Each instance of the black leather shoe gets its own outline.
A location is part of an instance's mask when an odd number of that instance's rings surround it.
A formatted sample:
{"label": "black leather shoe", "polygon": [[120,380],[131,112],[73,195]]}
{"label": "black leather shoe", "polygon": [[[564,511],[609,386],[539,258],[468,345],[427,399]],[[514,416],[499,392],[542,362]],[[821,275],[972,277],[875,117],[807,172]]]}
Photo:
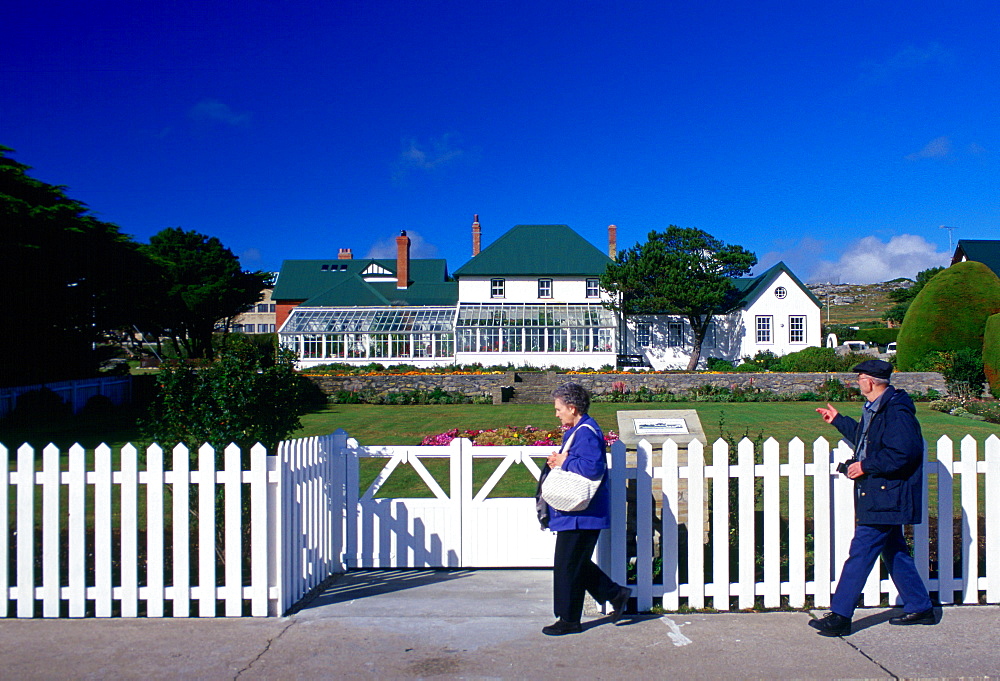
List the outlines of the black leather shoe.
{"label": "black leather shoe", "polygon": [[889,619],[889,623],[893,625],[914,625],[918,624],[927,625],[932,625],[936,624],[936,618],[933,608],[921,612],[913,613],[905,613],[904,615],[895,617]]}
{"label": "black leather shoe", "polygon": [[808,625],[818,630],[820,634],[827,636],[842,636],[850,633],[852,621],[851,619],[832,612],[819,619],[814,619],[808,622]]}
{"label": "black leather shoe", "polygon": [[575,623],[567,622],[561,619],[560,619],[551,625],[543,627],[542,632],[544,634],[552,636],[558,636],[582,632],[582,626],[580,622]]}
{"label": "black leather shoe", "polygon": [[625,613],[632,591],[629,587],[621,586],[617,595],[609,601],[612,608],[610,616],[610,621],[614,623],[619,621]]}

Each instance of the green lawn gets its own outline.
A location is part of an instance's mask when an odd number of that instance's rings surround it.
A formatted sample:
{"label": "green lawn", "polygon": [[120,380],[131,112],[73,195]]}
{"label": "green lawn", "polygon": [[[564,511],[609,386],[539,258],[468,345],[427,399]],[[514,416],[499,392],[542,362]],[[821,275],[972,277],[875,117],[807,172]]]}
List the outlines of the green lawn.
{"label": "green lawn", "polygon": [[[399,406],[363,405],[331,405],[325,409],[302,418],[303,426],[294,437],[327,434],[341,427],[363,445],[419,444],[423,437],[453,429],[489,429],[508,425],[550,427],[557,423],[551,405],[421,405]],[[710,443],[721,436],[720,420],[724,415],[725,429],[739,437],[748,429],[752,437],[762,432],[765,437],[774,437],[783,444],[796,436],[810,443],[821,435],[835,442],[840,436],[836,430],[822,421],[814,409],[826,403],[799,402],[752,403],[691,403],[667,404],[647,404],[594,403],[589,411],[605,431],[617,429],[617,411],[651,409],[696,409]],[[925,436],[933,450],[935,441],[943,434],[957,440],[969,433],[981,443],[991,434],[1000,435],[1000,425],[956,417],[928,409],[925,404],[917,404],[917,414]],[[861,402],[834,404],[839,411],[856,418],[860,416]]]}

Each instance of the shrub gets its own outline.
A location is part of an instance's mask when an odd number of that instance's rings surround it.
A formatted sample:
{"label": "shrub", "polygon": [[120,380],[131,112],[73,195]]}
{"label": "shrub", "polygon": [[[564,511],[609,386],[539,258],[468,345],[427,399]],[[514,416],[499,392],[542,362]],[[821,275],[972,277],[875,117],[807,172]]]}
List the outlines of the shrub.
{"label": "shrub", "polygon": [[764,350],[757,353],[753,358],[747,357],[742,357],[742,363],[734,369],[735,371],[742,372],[753,372],[774,371],[781,359],[768,350]]}
{"label": "shrub", "polygon": [[1000,399],[1000,314],[994,314],[987,319],[984,331],[982,357],[984,374],[994,397]]}
{"label": "shrub", "polygon": [[879,345],[884,346],[891,342],[896,341],[899,332],[899,328],[872,328],[868,329],[860,329],[856,334],[856,339],[864,341],[872,345]]}
{"label": "shrub", "polygon": [[50,388],[44,387],[39,389],[26,392],[17,397],[15,407],[9,417],[13,422],[28,424],[40,421],[56,420],[71,416],[71,407]]}
{"label": "shrub", "polygon": [[969,348],[964,348],[954,351],[930,351],[914,362],[914,370],[923,371],[936,371],[942,374],[949,392],[960,397],[977,397],[981,394],[985,379],[981,354],[977,351]]}
{"label": "shrub", "polygon": [[953,265],[930,279],[913,300],[907,312],[899,332],[897,360],[899,369],[905,371],[912,370],[916,362],[932,351],[944,352],[971,349],[981,351],[987,317],[1000,311],[1000,279],[984,264],[972,260]]}
{"label": "shrub", "polygon": [[777,370],[788,372],[826,372],[849,371],[856,363],[853,354],[845,356],[838,356],[834,348],[810,347],[797,352],[791,353],[780,358],[777,364]]}
{"label": "shrub", "polygon": [[186,363],[162,368],[158,377],[158,387],[147,416],[139,422],[144,434],[166,447],[182,442],[192,448],[191,455],[196,456],[196,447],[206,442],[217,448],[217,456],[222,457],[222,448],[233,442],[245,448],[259,441],[271,450],[283,439],[300,427],[299,417],[324,398],[314,383],[294,370],[295,355],[286,349],[275,353],[265,351],[239,336],[234,336],[215,362],[198,369]]}
{"label": "shrub", "polygon": [[732,361],[715,357],[708,357],[706,360],[706,367],[708,371],[729,372],[733,371],[734,365]]}

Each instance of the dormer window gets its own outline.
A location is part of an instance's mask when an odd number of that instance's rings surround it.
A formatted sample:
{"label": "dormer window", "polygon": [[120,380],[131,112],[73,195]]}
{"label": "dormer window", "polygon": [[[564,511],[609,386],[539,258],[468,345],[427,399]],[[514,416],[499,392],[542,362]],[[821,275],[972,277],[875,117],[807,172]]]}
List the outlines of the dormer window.
{"label": "dormer window", "polygon": [[538,279],[538,298],[552,298],[552,279]]}

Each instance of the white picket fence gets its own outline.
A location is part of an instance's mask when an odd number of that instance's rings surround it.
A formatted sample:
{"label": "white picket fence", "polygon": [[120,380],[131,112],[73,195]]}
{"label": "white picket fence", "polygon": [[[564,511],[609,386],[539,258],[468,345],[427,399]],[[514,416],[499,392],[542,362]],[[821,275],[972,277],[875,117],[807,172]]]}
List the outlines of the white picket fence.
{"label": "white picket fence", "polygon": [[[250,450],[248,470],[243,470],[240,448],[232,445],[224,450],[222,467],[217,470],[215,450],[206,444],[198,450],[194,469],[186,446],[174,447],[169,459],[157,444],[145,451],[145,470],[139,470],[138,450],[130,445],[121,448],[119,470],[112,470],[112,450],[105,445],[95,448],[93,470],[85,470],[86,451],[78,444],[68,450],[68,470],[61,470],[59,449],[51,444],[42,451],[41,469],[36,471],[36,452],[26,444],[17,450],[17,469],[0,472],[0,595],[0,616],[33,617],[110,617],[117,613],[124,617],[139,616],[141,603],[147,617],[280,615],[332,572],[344,569],[335,546],[343,509],[343,491],[331,486],[334,444],[340,434],[282,442],[275,457],[258,444]],[[169,498],[171,531],[166,532],[165,502]],[[145,561],[140,560],[140,535],[144,535]],[[145,516],[139,516],[140,492],[145,502]],[[87,530],[87,514],[93,514],[92,532]],[[7,460],[8,450],[0,445],[0,456]],[[40,500],[41,526],[36,523]],[[40,544],[41,562],[35,559]],[[113,501],[119,501],[116,518]]]}
{"label": "white picket fence", "polygon": [[[282,442],[275,457],[256,445],[245,458],[237,447],[227,447],[217,470],[215,450],[204,445],[193,460],[184,446],[166,454],[155,444],[145,452],[144,466],[135,447],[122,447],[117,471],[109,447],[97,447],[91,467],[81,446],[70,447],[65,471],[56,446],[43,449],[40,469],[32,447],[18,448],[15,470],[0,469],[0,604],[0,616],[32,617],[280,615],[331,574],[355,565],[403,567],[408,555],[425,567],[435,554],[452,559],[449,551],[403,551],[414,536],[431,546],[448,541],[421,512],[444,501],[465,519],[456,536],[480,542],[469,562],[501,566],[504,542],[521,552],[534,515],[530,498],[504,499],[485,505],[489,490],[511,466],[524,465],[537,477],[539,448],[473,448],[502,457],[504,463],[476,495],[471,494],[472,447],[465,441],[449,447],[358,447],[342,430],[332,435]],[[602,534],[597,560],[617,582],[625,582],[628,563],[627,486],[635,484],[635,586],[639,609],[648,609],[659,598],[666,609],[714,607],[719,610],[765,606],[828,606],[854,527],[852,483],[834,471],[837,462],[849,457],[848,449],[819,438],[807,462],[806,445],[796,438],[784,447],[772,439],[764,443],[762,463],[755,463],[752,442],[739,443],[736,463],[730,466],[725,442],[713,444],[713,464],[705,465],[703,446],[693,441],[685,465],[678,465],[676,446],[669,442],[658,452],[641,442],[635,467],[627,466],[625,446],[617,442],[610,451],[611,530]],[[914,527],[915,558],[922,577],[943,603],[1000,603],[1000,438],[988,438],[981,461],[977,441],[967,435],[956,460],[952,440],[940,438],[935,457],[925,463],[924,508],[936,509],[936,544],[927,522]],[[420,457],[424,449],[431,459],[447,449],[462,462],[451,468],[448,492],[434,482],[434,500],[375,499],[375,491],[395,467],[411,465],[428,481]],[[388,464],[366,493],[358,491],[357,462],[365,456],[386,458]],[[868,606],[896,596],[890,579],[874,570],[863,595]],[[735,529],[738,560],[730,562],[730,482],[738,486]],[[654,479],[662,485],[662,514],[654,523]],[[687,524],[677,523],[678,502],[686,486]],[[662,548],[662,580],[653,581],[656,547]],[[979,554],[979,516],[985,515],[985,555]],[[958,555],[953,554],[955,508],[961,525]],[[525,523],[497,522],[514,512],[526,514]],[[757,541],[758,507],[762,509],[762,537]],[[931,549],[937,557],[932,576]]]}
{"label": "white picket fence", "polygon": [[[683,600],[688,607],[730,610],[734,598],[738,608],[781,606],[783,596],[790,607],[802,607],[810,596],[815,607],[828,607],[854,531],[853,483],[835,470],[837,463],[851,457],[851,451],[841,442],[834,451],[822,437],[812,445],[811,462],[807,462],[804,442],[796,438],[787,445],[787,463],[780,463],[780,444],[772,438],[763,443],[763,463],[755,464],[753,446],[747,439],[738,444],[736,465],[728,464],[728,446],[721,439],[713,445],[713,465],[706,465],[702,444],[692,441],[686,465],[678,465],[676,444],[669,442],[662,449],[662,466],[652,466],[654,449],[644,442],[638,447],[637,468],[626,468],[624,446],[612,446],[611,482],[614,500],[609,551],[598,560],[618,583],[626,577],[626,534],[623,498],[626,480],[636,480],[636,592],[639,609],[648,609],[658,597],[667,611],[677,609]],[[969,435],[962,439],[959,459],[955,460],[953,442],[946,436],[937,441],[936,458],[924,462],[923,523],[913,527],[914,556],[919,571],[930,591],[937,593],[941,603],[1000,603],[1000,440],[994,435],[985,440],[985,459],[979,459],[977,441]],[[877,606],[885,594],[894,603],[898,594],[880,563],[868,579],[863,596],[864,605]],[[738,543],[736,567],[731,568],[729,486],[732,480],[739,486],[735,528]],[[652,483],[659,478],[663,492],[662,526],[654,528]],[[985,535],[985,574],[980,574],[979,523],[981,486],[984,491]],[[662,537],[662,583],[653,583],[655,528]],[[683,531],[675,519],[681,482],[686,483],[688,518]],[[929,508],[936,510],[936,574],[931,577]],[[757,505],[763,509],[763,569],[758,576]],[[961,548],[958,556],[953,555],[955,507],[960,508]],[[754,490],[757,478],[763,481],[763,497],[758,505]],[[687,532],[686,555],[679,556],[681,531]],[[787,528],[783,535],[781,511],[783,501],[787,508]],[[710,489],[712,502],[706,515],[704,494]],[[686,564],[686,581],[679,581],[681,563]],[[812,570],[807,571],[807,550],[812,549]],[[812,537],[807,537],[807,518],[812,518]],[[706,559],[706,535],[711,545],[710,558]],[[957,575],[953,569],[956,557],[961,567]],[[937,493],[931,499],[932,480]]]}

